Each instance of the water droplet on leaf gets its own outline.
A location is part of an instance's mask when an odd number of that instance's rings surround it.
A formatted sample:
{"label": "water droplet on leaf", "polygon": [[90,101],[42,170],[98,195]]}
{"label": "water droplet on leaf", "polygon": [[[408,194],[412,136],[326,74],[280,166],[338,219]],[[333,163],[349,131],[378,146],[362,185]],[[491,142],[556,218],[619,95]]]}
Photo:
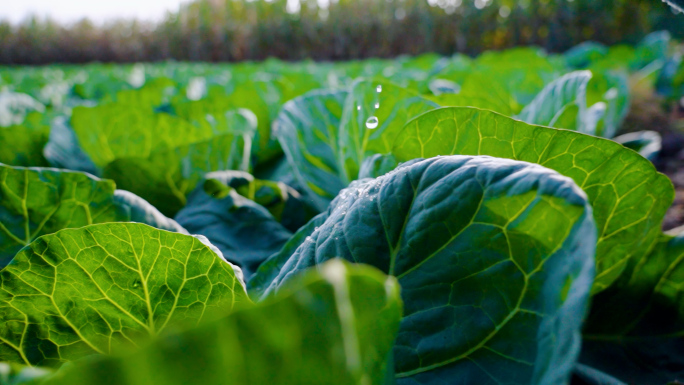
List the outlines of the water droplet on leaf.
{"label": "water droplet on leaf", "polygon": [[380,105],[379,103],[375,103],[375,109],[378,109]]}
{"label": "water droplet on leaf", "polygon": [[376,90],[378,93],[382,92],[382,86],[380,85],[379,84],[376,88]]}
{"label": "water droplet on leaf", "polygon": [[378,127],[379,122],[377,117],[373,116],[372,116],[367,119],[365,124],[368,129],[374,129],[377,127]]}

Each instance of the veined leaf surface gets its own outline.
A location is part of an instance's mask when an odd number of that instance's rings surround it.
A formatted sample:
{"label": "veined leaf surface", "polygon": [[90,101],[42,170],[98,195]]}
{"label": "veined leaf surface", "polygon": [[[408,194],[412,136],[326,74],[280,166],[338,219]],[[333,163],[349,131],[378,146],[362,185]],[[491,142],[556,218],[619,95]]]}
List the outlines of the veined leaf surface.
{"label": "veined leaf surface", "polygon": [[332,202],[327,212],[316,218],[302,230],[310,232],[307,238],[300,230],[292,246],[302,242],[293,253],[289,245],[265,262],[248,285],[257,296],[275,293],[299,271],[336,257],[372,265],[396,277],[401,285],[405,311],[394,351],[398,384],[496,384],[502,382],[514,384],[554,384],[566,381],[579,351],[579,330],[591,286],[596,231],[585,195],[570,179],[537,165],[487,157],[450,156],[427,159],[399,168],[380,178],[355,181]]}
{"label": "veined leaf surface", "polygon": [[630,258],[639,258],[649,250],[658,237],[662,220],[674,197],[673,185],[666,176],[657,172],[651,162],[634,152],[612,141],[570,131],[531,125],[488,111],[471,108],[443,108],[426,113],[408,123],[395,142],[392,152],[399,162],[407,161],[415,158],[454,154],[465,155],[487,155],[536,163],[572,178],[586,193],[593,208],[593,214],[599,233],[596,255],[597,275],[594,285],[595,292],[605,289],[622,273]]}
{"label": "veined leaf surface", "polygon": [[135,221],[148,224],[158,228],[184,233],[186,231],[174,221],[165,217],[146,201],[129,192],[115,189],[115,184],[109,180],[103,180],[88,174],[48,168],[34,168],[12,167],[0,164],[0,266],[6,265],[18,251],[42,235],[50,234],[66,228],[75,228],[98,223]]}
{"label": "veined leaf surface", "polygon": [[248,307],[190,330],[165,336],[151,345],[136,352],[109,357],[95,357],[91,360],[75,363],[43,383],[47,385],[88,385],[96,382],[105,385],[146,385],[157,383],[169,385],[202,384],[291,384],[314,385],[329,383],[344,385],[381,384],[387,375],[388,358],[400,320],[402,308],[398,285],[395,279],[367,266],[356,266],[336,261],[331,261],[288,285],[278,296],[262,303]]}
{"label": "veined leaf surface", "polygon": [[187,196],[202,179],[205,173],[220,170],[245,170],[249,168],[249,157],[253,132],[249,122],[237,112],[230,120],[240,123],[234,126],[234,131],[223,133],[205,141],[190,144],[174,148],[166,148],[153,152],[147,157],[129,157],[116,159],[104,168],[103,176],[115,180],[120,188],[135,193],[148,201],[156,207],[165,215],[173,217],[187,202]]}
{"label": "veined leaf surface", "polygon": [[674,236],[662,234],[650,253],[632,262],[623,275],[612,287],[593,298],[592,310],[585,326],[581,362],[608,373],[629,384],[658,384],[684,380],[684,355],[680,348],[684,342],[684,233]]}
{"label": "veined leaf surface", "polygon": [[274,130],[301,185],[305,187],[320,211],[324,210],[337,193],[358,177],[359,170],[365,158],[374,154],[388,152],[397,134],[408,120],[426,111],[438,107],[437,103],[418,96],[414,91],[386,82],[361,80],[354,83],[349,91],[313,91],[286,104],[274,124]]}
{"label": "veined leaf surface", "polygon": [[120,346],[134,345],[174,324],[195,324],[217,309],[230,309],[240,302],[249,302],[239,269],[224,260],[199,238],[155,229],[144,224],[130,223],[109,223],[64,230],[39,238],[21,251],[0,274],[0,360],[35,365],[52,366],[96,353],[108,353]]}

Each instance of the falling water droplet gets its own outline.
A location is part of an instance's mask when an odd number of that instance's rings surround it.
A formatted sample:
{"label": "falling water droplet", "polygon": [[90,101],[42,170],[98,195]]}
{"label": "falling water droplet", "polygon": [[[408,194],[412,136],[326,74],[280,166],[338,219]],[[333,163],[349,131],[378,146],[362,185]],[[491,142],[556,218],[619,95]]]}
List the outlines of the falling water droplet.
{"label": "falling water droplet", "polygon": [[378,120],[378,118],[374,116],[372,116],[367,119],[365,124],[368,129],[373,129],[377,127],[379,123]]}
{"label": "falling water droplet", "polygon": [[380,102],[376,103],[375,104],[375,109],[379,109],[380,104],[378,103]]}
{"label": "falling water droplet", "polygon": [[376,90],[378,93],[382,92],[382,86],[380,85],[379,84],[376,88]]}

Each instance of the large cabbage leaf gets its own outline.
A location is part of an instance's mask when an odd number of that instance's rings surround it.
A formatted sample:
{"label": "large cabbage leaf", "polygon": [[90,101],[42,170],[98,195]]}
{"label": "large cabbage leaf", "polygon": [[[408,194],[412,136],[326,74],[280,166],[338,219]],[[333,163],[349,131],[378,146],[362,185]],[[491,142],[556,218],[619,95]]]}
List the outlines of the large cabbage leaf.
{"label": "large cabbage leaf", "polygon": [[182,119],[163,113],[154,113],[153,109],[119,103],[115,104],[105,104],[93,107],[78,107],[73,110],[70,122],[77,137],[79,144],[100,170],[115,159],[133,156],[140,157],[147,157],[156,150],[176,147],[189,143],[197,142],[212,137],[213,131],[205,127],[197,127]]}
{"label": "large cabbage leaf", "polygon": [[571,180],[538,165],[488,157],[453,156],[432,158],[401,167],[382,177],[354,182],[332,202],[327,212],[314,219],[318,226],[308,225],[309,236],[298,233],[295,240],[263,265],[248,285],[255,294],[269,296],[294,277],[297,272],[336,257],[372,265],[397,278],[401,285],[405,311],[394,351],[398,384],[496,384],[502,382],[514,384],[548,384],[566,382],[579,349],[579,331],[591,285],[596,231],[585,195]]}
{"label": "large cabbage leaf", "polygon": [[241,134],[237,133],[221,135],[208,140],[171,149],[166,149],[155,152],[146,158],[130,157],[117,159],[106,166],[102,173],[104,177],[115,180],[119,187],[137,194],[151,203],[167,216],[174,216],[187,202],[187,196],[197,185],[206,173],[218,170],[242,169],[247,167],[250,144],[249,137],[251,133]]}
{"label": "large cabbage leaf", "polygon": [[159,230],[139,223],[108,223],[64,230],[39,238],[21,251],[0,274],[0,360],[35,365],[53,366],[96,353],[107,353],[121,346],[136,345],[147,337],[156,335],[173,324],[193,325],[219,309],[228,309],[248,300],[239,270],[214,252],[215,247],[196,237]]}
{"label": "large cabbage leaf", "polygon": [[145,223],[159,228],[182,233],[186,231],[174,221],[165,217],[146,201],[129,192],[115,189],[115,184],[109,180],[103,180],[88,174],[48,168],[34,168],[12,167],[0,164],[0,266],[6,265],[20,249],[28,245],[40,236],[53,233],[66,228],[74,228],[98,223],[135,221]]}
{"label": "large cabbage leaf", "polygon": [[274,124],[274,132],[282,147],[300,185],[314,201],[319,210],[323,210],[327,205],[348,182],[341,177],[342,173],[338,157],[339,125],[342,117],[344,102],[348,94],[346,91],[313,91],[305,95],[286,103]]}
{"label": "large cabbage leaf", "polygon": [[135,193],[151,203],[166,215],[172,216],[186,204],[186,198],[205,173],[218,170],[249,169],[251,142],[256,126],[254,114],[247,110],[233,110],[214,115],[207,115],[201,120],[189,122],[165,113],[155,113],[150,109],[118,103],[102,105],[94,108],[76,108],[69,127],[64,121],[56,121],[45,153],[51,163],[61,167],[83,170],[115,180],[121,188]]}
{"label": "large cabbage leaf", "polygon": [[314,91],[286,103],[274,124],[274,132],[285,152],[299,182],[314,201],[319,210],[324,210],[337,193],[358,177],[359,170],[366,157],[378,153],[387,153],[391,148],[394,138],[408,120],[426,111],[436,108],[438,104],[421,97],[412,91],[387,82],[375,82],[368,80],[356,81],[349,91]]}
{"label": "large cabbage leaf", "polygon": [[684,232],[675,236],[662,235],[650,253],[632,262],[623,276],[612,287],[596,296],[593,301],[592,310],[585,326],[581,361],[608,373],[630,384],[661,384],[684,380],[684,355],[681,350],[684,337]]}
{"label": "large cabbage leaf", "polygon": [[407,124],[395,143],[392,152],[399,162],[407,161],[415,158],[454,154],[465,155],[486,155],[525,161],[542,165],[571,178],[585,191],[593,208],[593,214],[599,233],[596,257],[597,275],[594,285],[595,292],[605,289],[622,273],[630,258],[639,258],[648,252],[660,233],[660,228],[665,212],[672,202],[674,193],[672,184],[666,176],[657,172],[651,162],[636,153],[612,141],[570,131],[531,125],[488,111],[472,108],[443,108],[426,113]]}
{"label": "large cabbage leaf", "polygon": [[280,292],[278,296],[266,302],[244,308],[214,321],[204,323],[197,328],[164,336],[149,346],[138,351],[107,357],[97,357],[74,364],[44,381],[45,385],[83,385],[97,383],[112,385],[146,385],[157,382],[169,385],[194,384],[294,384],[311,385],[329,383],[344,385],[383,384],[388,372],[388,359],[401,316],[402,305],[396,280],[366,266],[355,266],[332,260],[315,271],[309,272]]}

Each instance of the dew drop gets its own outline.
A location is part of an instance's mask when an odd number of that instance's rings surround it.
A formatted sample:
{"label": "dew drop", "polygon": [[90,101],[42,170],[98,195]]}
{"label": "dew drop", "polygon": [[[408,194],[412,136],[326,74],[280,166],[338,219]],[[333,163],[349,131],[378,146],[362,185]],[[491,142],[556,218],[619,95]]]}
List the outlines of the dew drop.
{"label": "dew drop", "polygon": [[379,84],[376,88],[376,92],[378,92],[378,93],[382,92],[382,86],[380,85]]}
{"label": "dew drop", "polygon": [[361,110],[361,106],[359,104],[357,107],[357,110],[361,111],[359,110]]}
{"label": "dew drop", "polygon": [[376,103],[375,104],[375,109],[379,109],[380,104],[378,103],[380,102]]}
{"label": "dew drop", "polygon": [[368,129],[374,129],[377,127],[378,127],[379,122],[377,117],[373,116],[372,116],[367,119],[365,124]]}

